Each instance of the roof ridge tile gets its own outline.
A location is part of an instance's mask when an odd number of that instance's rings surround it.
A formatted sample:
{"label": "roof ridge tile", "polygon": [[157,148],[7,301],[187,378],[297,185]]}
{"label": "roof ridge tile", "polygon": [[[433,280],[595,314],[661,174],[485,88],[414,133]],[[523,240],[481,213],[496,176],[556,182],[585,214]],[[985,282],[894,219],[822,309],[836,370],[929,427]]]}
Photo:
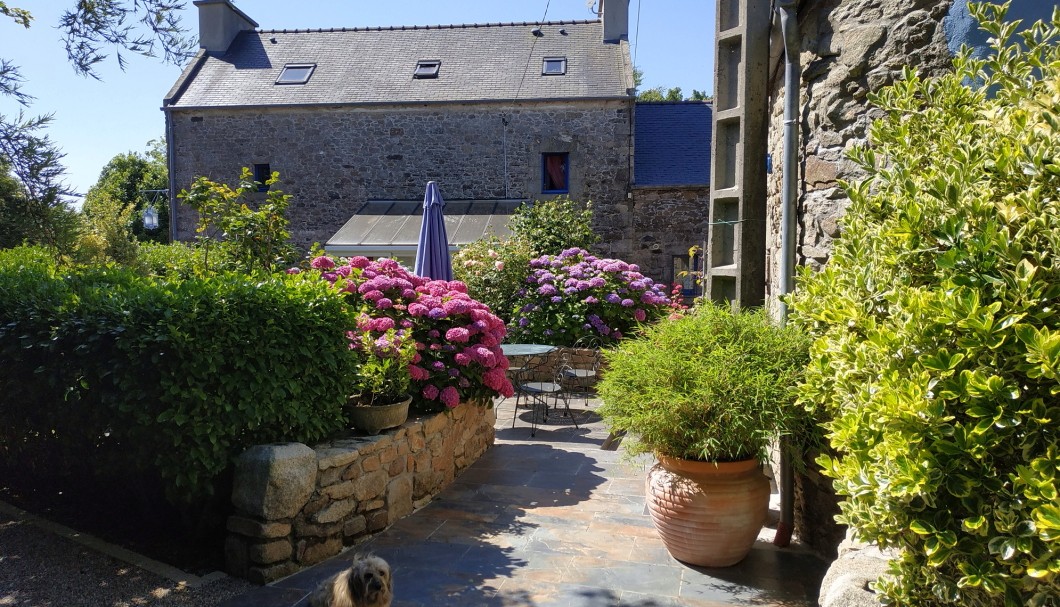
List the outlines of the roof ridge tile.
{"label": "roof ridge tile", "polygon": [[336,31],[347,32],[371,32],[446,29],[461,29],[487,27],[514,27],[558,25],[579,25],[601,23],[599,19],[591,20],[568,20],[537,22],[510,22],[458,24],[416,25],[352,27],[343,27],[292,29],[287,28],[279,29],[260,29],[253,30],[259,34],[282,33],[332,33]]}

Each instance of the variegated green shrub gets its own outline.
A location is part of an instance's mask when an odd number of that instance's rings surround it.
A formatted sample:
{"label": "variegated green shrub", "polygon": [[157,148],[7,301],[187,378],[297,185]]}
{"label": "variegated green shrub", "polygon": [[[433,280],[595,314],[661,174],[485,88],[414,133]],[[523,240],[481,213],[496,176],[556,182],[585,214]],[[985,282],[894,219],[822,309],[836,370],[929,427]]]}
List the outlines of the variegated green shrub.
{"label": "variegated green shrub", "polygon": [[953,74],[927,80],[907,71],[899,82],[871,97],[885,115],[871,126],[870,143],[850,155],[870,175],[865,181],[846,185],[851,202],[831,261],[820,274],[802,273],[792,302],[793,318],[817,336],[800,399],[830,419],[826,426],[836,456],[819,460],[843,498],[840,518],[862,539],[899,550],[890,577],[876,584],[886,603],[896,605],[1060,605],[1060,381],[1060,11],[1054,12],[1051,25],[1037,24],[1016,44],[1003,7],[983,5],[972,11],[995,41],[994,53],[985,62],[958,56]]}

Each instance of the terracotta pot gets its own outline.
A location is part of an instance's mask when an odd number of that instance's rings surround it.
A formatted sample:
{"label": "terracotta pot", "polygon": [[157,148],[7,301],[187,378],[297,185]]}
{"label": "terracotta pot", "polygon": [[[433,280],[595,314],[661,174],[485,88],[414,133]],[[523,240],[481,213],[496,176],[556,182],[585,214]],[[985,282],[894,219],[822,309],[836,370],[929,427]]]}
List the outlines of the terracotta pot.
{"label": "terracotta pot", "polygon": [[350,422],[353,427],[364,431],[371,435],[376,435],[382,430],[399,426],[407,420],[411,396],[404,400],[396,403],[381,405],[354,405],[357,401],[351,398],[346,408]]}
{"label": "terracotta pot", "polygon": [[736,564],[749,553],[767,517],[770,491],[769,482],[762,472],[757,460],[723,463],[692,461],[657,455],[659,462],[648,473],[646,484],[647,507],[666,548],[674,558],[687,563],[707,567],[724,567]]}

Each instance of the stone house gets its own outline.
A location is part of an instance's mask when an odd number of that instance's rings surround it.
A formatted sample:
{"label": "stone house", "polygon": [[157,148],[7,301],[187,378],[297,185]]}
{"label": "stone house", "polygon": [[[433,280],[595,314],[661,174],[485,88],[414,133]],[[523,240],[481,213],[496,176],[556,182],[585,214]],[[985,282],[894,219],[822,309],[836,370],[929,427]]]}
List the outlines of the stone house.
{"label": "stone house", "polygon": [[[684,251],[697,238],[678,214],[635,213],[634,145],[635,97],[627,35],[628,0],[601,2],[600,19],[581,21],[301,30],[265,30],[228,0],[198,0],[201,48],[164,99],[170,162],[173,238],[181,241],[194,237],[195,212],[175,199],[198,175],[231,183],[244,165],[253,167],[256,176],[279,170],[282,190],[293,197],[289,213],[293,241],[302,248],[318,241],[335,253],[413,257],[426,182],[437,180],[444,198],[451,246],[465,244],[492,230],[500,232],[516,204],[561,195],[593,203],[595,228],[601,236],[600,253],[640,263],[657,279],[672,280],[672,251]],[[707,189],[705,176],[695,197],[684,184],[669,193],[645,189],[646,205],[702,205]],[[672,235],[688,233],[679,243]]]}

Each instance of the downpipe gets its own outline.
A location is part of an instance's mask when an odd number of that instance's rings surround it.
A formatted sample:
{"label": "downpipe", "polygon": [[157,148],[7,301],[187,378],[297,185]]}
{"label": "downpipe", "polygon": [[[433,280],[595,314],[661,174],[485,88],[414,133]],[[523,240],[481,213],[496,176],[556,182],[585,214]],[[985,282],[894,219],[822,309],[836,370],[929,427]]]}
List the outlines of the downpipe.
{"label": "downpipe", "polygon": [[[800,96],[799,33],[797,15],[796,0],[776,0],[776,7],[779,17],[785,57],[784,94],[784,115],[781,208],[781,255],[779,271],[780,285],[779,320],[782,326],[786,323],[787,305],[782,297],[792,292],[795,260],[795,228],[798,168],[798,139],[797,118]],[[779,547],[789,546],[794,527],[794,474],[787,441],[782,438],[779,458],[781,511],[773,544]]]}

